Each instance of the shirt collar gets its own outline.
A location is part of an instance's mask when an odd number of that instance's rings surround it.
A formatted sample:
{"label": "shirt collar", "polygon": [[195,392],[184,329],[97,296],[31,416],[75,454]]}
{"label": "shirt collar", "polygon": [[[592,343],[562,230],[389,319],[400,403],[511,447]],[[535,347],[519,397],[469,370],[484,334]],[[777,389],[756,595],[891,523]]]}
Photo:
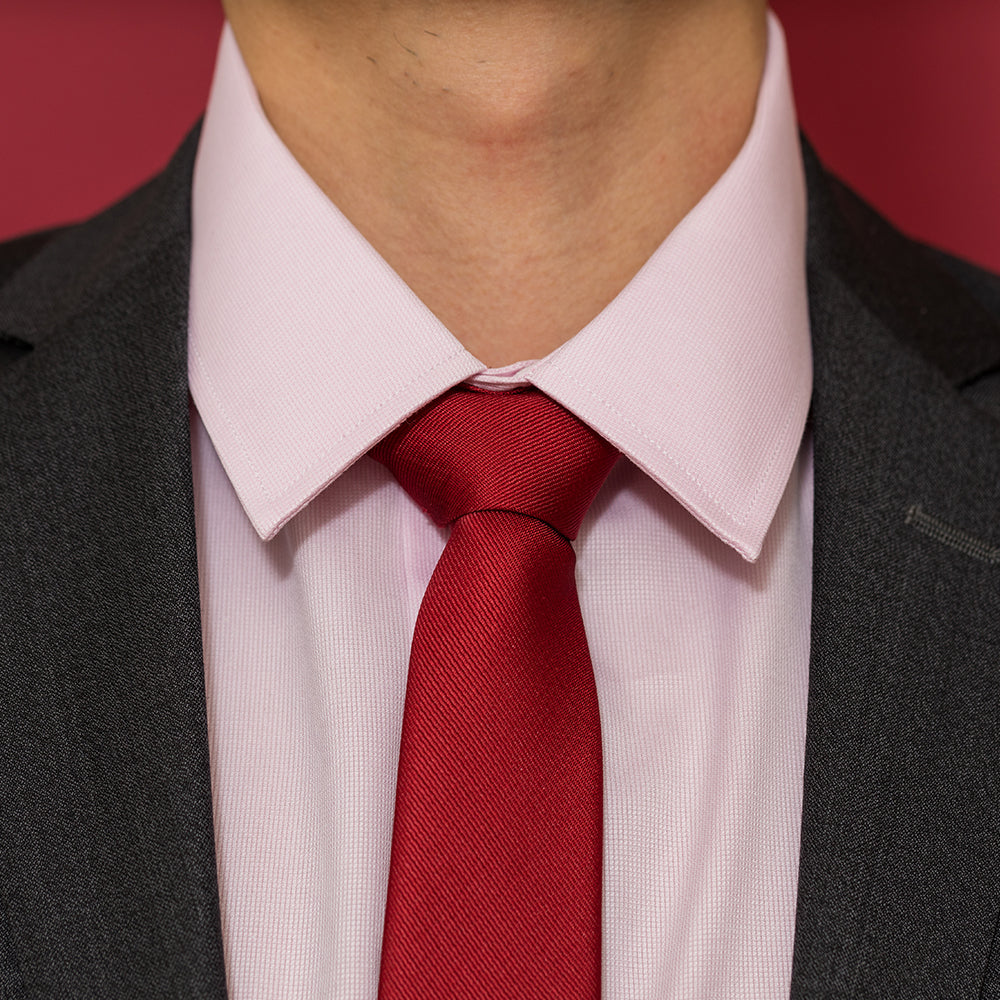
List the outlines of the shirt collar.
{"label": "shirt collar", "polygon": [[533,383],[606,437],[720,538],[750,560],[756,559],[799,449],[811,395],[811,363],[805,271],[806,200],[804,175],[783,34],[774,14],[769,14],[768,53],[751,134],[728,170],[667,238],[622,292],[576,336],[545,358],[493,373],[463,348],[306,174],[269,125],[228,25],[223,32],[194,172],[188,374],[195,405],[247,515],[262,538],[271,538],[299,510],[402,420],[451,386],[465,380]]}

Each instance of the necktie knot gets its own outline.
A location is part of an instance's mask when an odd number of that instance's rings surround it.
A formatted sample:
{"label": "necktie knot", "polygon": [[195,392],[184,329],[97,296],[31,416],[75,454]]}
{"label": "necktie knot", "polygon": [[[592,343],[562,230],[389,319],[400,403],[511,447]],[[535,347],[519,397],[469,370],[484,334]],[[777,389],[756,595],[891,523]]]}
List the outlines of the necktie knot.
{"label": "necktie knot", "polygon": [[547,523],[567,539],[575,539],[585,514],[617,458],[619,451],[558,404],[534,388],[499,391],[482,390],[462,385],[450,390],[407,420],[374,448],[371,456],[386,465],[410,495],[438,525],[446,525],[474,511],[504,510],[532,517]]}

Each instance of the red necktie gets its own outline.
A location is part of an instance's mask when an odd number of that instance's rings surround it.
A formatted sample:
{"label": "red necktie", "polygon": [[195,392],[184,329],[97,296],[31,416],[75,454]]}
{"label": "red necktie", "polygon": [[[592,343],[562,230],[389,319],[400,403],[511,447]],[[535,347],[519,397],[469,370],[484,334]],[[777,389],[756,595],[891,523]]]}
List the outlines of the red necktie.
{"label": "red necktie", "polygon": [[596,688],[574,578],[575,554],[570,543],[619,452],[538,390],[483,391],[461,386],[440,397],[397,429],[372,451],[436,523],[453,528],[427,589],[416,621],[406,690],[379,992],[379,1000],[557,1000],[599,1000],[601,979],[602,751]]}

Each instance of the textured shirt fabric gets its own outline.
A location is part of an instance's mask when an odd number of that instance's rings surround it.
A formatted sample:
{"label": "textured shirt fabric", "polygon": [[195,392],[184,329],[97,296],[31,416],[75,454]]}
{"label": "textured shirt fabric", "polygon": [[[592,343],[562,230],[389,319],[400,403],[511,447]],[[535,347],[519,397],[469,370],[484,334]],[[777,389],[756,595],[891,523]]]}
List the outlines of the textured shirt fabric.
{"label": "textured shirt fabric", "polygon": [[605,774],[603,995],[607,998],[773,999],[788,994],[795,909],[809,650],[812,516],[811,448],[805,428],[812,383],[805,271],[805,185],[782,31],[771,14],[767,60],[752,130],[734,163],[610,304],[572,339],[545,358],[491,371],[468,353],[311,180],[270,128],[228,27],[224,32],[195,168],[189,334],[192,442],[217,853],[229,989],[233,999],[376,997],[407,659],[417,609],[446,537],[366,452],[409,414],[464,379],[497,389],[532,383],[578,416],[623,452],[586,517],[576,543],[578,585],[600,701]]}

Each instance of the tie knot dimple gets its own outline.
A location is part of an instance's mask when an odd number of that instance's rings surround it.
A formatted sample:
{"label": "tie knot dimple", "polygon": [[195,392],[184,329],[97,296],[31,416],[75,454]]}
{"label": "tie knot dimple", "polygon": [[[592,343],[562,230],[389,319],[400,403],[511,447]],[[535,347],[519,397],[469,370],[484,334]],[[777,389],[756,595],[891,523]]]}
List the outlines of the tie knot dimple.
{"label": "tie knot dimple", "polygon": [[437,398],[397,428],[374,448],[370,455],[387,466],[409,495],[441,526],[466,514],[482,510],[507,510],[533,517],[546,522],[568,539],[575,538],[584,516],[619,454],[617,450],[563,407],[534,388],[494,391],[479,390],[462,384]]}

